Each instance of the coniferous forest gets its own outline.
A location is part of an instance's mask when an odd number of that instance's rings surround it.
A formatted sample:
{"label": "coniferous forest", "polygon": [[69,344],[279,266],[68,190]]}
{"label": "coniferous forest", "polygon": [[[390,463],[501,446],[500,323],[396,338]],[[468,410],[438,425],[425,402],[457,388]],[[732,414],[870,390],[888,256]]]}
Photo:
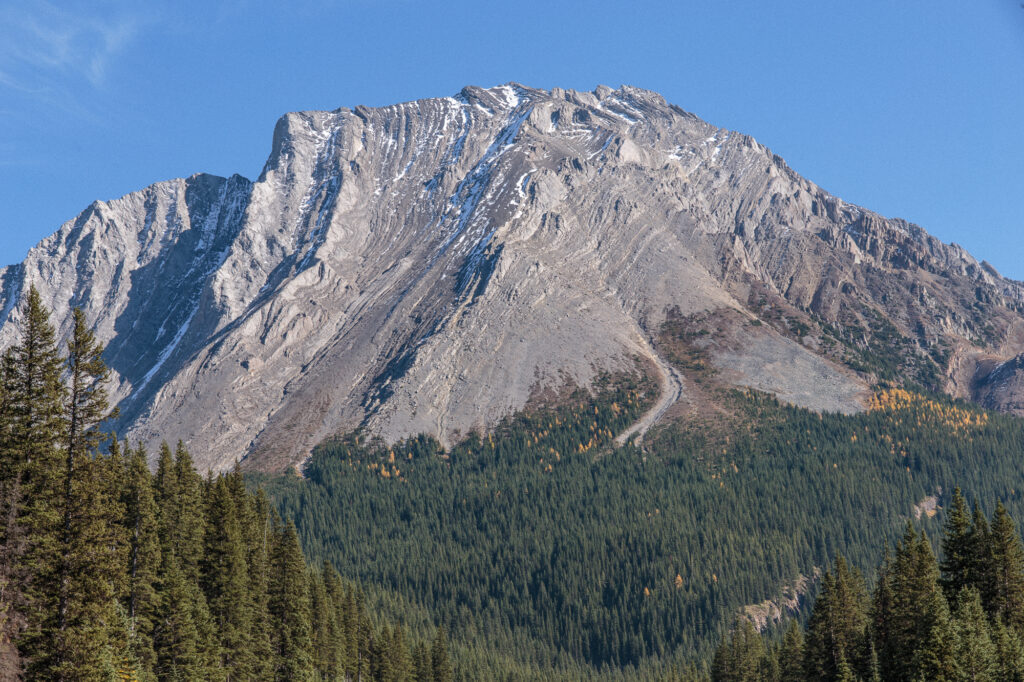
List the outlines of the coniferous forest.
{"label": "coniferous forest", "polygon": [[990,521],[976,505],[970,512],[959,489],[955,489],[941,541],[941,562],[937,557],[927,535],[908,523],[905,533],[878,568],[872,592],[861,573],[840,556],[824,577],[808,623],[804,629],[794,619],[778,642],[766,642],[749,620],[739,621],[715,652],[711,675],[713,682],[742,682],[921,680],[939,682],[1024,680],[1024,546],[1004,505],[998,503]]}
{"label": "coniferous forest", "polygon": [[342,579],[330,564],[308,566],[293,523],[282,521],[263,494],[248,492],[240,472],[202,478],[196,471],[187,449],[161,446],[153,474],[142,446],[131,448],[101,430],[110,412],[104,386],[108,372],[101,359],[102,352],[80,311],[74,312],[74,327],[65,354],[59,351],[48,315],[34,289],[26,300],[23,338],[4,356],[0,384],[0,680],[404,680],[448,682],[453,674],[444,630],[422,630],[419,638],[374,616],[358,586]]}
{"label": "coniferous forest", "polygon": [[713,419],[679,419],[648,433],[642,445],[618,446],[614,439],[651,405],[656,390],[641,372],[602,377],[592,390],[570,389],[506,419],[488,434],[469,434],[448,448],[424,435],[389,445],[357,431],[323,443],[298,475],[199,474],[186,447],[162,445],[153,457],[103,431],[109,413],[102,350],[79,311],[66,349],[59,349],[46,312],[34,291],[25,302],[23,336],[0,366],[0,679],[119,680],[316,680],[637,679],[666,680],[1024,680],[1024,551],[1012,519],[1022,511],[1024,421],[940,397],[882,386],[861,415],[818,414],[782,404],[760,393],[706,388],[719,410]]}
{"label": "coniferous forest", "polygon": [[648,435],[643,447],[615,447],[611,436],[644,407],[648,388],[636,380],[608,380],[600,390],[509,418],[488,436],[472,435],[448,449],[423,436],[390,446],[354,435],[323,444],[304,469],[304,479],[291,476],[265,483],[283,516],[294,520],[309,555],[328,560],[376,595],[388,616],[404,620],[427,612],[449,628],[458,671],[468,678],[537,679],[670,679],[703,671],[738,613],[782,597],[787,585],[804,584],[797,607],[766,623],[765,637],[779,637],[790,620],[803,621],[832,559],[841,553],[850,566],[873,577],[886,545],[901,536],[909,518],[931,533],[938,532],[957,484],[979,501],[1002,501],[1005,509],[1019,517],[1024,476],[1024,422],[961,403],[893,388],[879,391],[867,412],[853,416],[815,413],[783,405],[762,394],[731,391],[721,399],[729,414],[710,423],[674,424]]}

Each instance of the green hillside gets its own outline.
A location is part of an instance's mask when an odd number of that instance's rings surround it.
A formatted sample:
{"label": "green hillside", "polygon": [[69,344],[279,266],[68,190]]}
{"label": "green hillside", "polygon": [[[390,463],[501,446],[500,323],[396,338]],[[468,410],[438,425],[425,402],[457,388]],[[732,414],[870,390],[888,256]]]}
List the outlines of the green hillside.
{"label": "green hillside", "polygon": [[[878,393],[870,410],[857,416],[823,415],[783,405],[764,395],[734,391],[715,394],[722,414],[710,420],[684,419],[647,436],[644,447],[611,447],[612,436],[642,409],[646,394],[638,380],[619,377],[588,396],[580,392],[558,407],[542,407],[506,420],[491,436],[470,436],[446,452],[430,438],[415,438],[390,448],[354,435],[321,445],[304,470],[304,477],[272,480],[266,487],[284,517],[294,520],[308,554],[333,561],[340,571],[370,589],[400,594],[408,606],[394,606],[393,618],[421,609],[448,626],[456,643],[470,651],[503,651],[524,670],[592,674],[597,670],[634,669],[652,674],[668,663],[706,660],[739,609],[778,597],[784,586],[825,569],[837,552],[870,573],[887,541],[899,536],[915,505],[934,494],[940,507],[956,484],[978,499],[1002,500],[1014,515],[1022,512],[1020,488],[1024,487],[1024,422],[965,405],[895,390]],[[921,515],[926,529],[942,519],[934,519]]]}

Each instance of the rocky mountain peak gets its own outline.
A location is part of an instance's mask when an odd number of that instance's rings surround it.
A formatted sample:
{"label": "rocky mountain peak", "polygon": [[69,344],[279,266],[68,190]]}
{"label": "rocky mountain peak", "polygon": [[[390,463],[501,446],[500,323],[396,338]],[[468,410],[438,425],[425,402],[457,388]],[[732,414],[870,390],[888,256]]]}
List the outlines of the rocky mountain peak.
{"label": "rocky mountain peak", "polygon": [[257,181],[201,175],[159,183],[111,202],[96,202],[33,249],[23,263],[0,270],[0,347],[16,342],[21,294],[33,283],[58,314],[61,333],[68,332],[68,306],[81,305],[106,343],[123,415],[120,430],[134,440],[185,439],[204,468],[225,469],[238,458],[271,470],[302,460],[317,441],[359,425],[390,440],[424,431],[443,438],[487,426],[526,403],[538,386],[589,382],[596,374],[646,363],[672,399],[686,400],[685,384],[659,355],[659,333],[669,314],[717,324],[706,349],[730,382],[774,392],[786,400],[820,409],[858,410],[869,384],[883,376],[980,397],[979,371],[1016,396],[1015,379],[990,369],[1024,351],[1020,285],[904,220],[889,220],[828,194],[750,137],[710,125],[649,91],[628,87],[544,91],[512,83],[492,88],[466,87],[455,96],[392,105],[285,114],[276,124],[269,157]]}

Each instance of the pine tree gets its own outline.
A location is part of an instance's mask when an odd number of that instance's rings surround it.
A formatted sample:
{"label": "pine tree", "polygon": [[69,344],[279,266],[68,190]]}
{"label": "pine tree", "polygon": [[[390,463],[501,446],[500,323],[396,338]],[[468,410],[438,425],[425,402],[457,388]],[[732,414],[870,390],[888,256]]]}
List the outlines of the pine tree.
{"label": "pine tree", "polygon": [[282,680],[308,680],[314,677],[312,650],[311,616],[308,575],[294,524],[290,523],[276,532],[270,562],[269,609],[272,621],[272,643],[274,647],[277,668],[275,678]]}
{"label": "pine tree", "polygon": [[714,682],[754,682],[760,680],[762,671],[762,662],[765,656],[765,649],[763,639],[749,620],[744,619],[737,623],[729,637],[724,640],[716,652],[712,664],[711,677]]}
{"label": "pine tree", "polygon": [[454,678],[454,671],[449,656],[447,634],[444,626],[438,626],[430,651],[430,656],[434,682],[453,682]]}
{"label": "pine tree", "polygon": [[199,587],[189,582],[177,561],[168,561],[161,574],[160,601],[153,637],[156,656],[155,671],[159,680],[179,682],[209,679],[210,672],[204,648],[202,644],[203,630],[200,622],[204,617],[199,606]]}
{"label": "pine tree", "polygon": [[177,480],[177,496],[174,526],[174,549],[186,578],[191,582],[200,584],[200,563],[204,548],[205,520],[203,497],[204,481],[196,471],[190,454],[180,440],[175,450],[174,461],[174,469]]}
{"label": "pine tree", "polygon": [[122,498],[124,513],[123,525],[128,547],[127,585],[124,596],[126,616],[129,624],[129,638],[132,655],[138,663],[140,679],[147,679],[154,669],[156,657],[153,647],[153,632],[159,601],[156,585],[160,568],[160,550],[158,532],[157,509],[153,491],[153,482],[148,467],[145,447],[140,443],[136,449],[127,451]]}
{"label": "pine tree", "polygon": [[430,653],[423,641],[417,643],[413,651],[413,661],[414,679],[418,682],[433,682],[433,671],[430,657]]}
{"label": "pine tree", "polygon": [[24,551],[20,560],[25,579],[22,589],[24,604],[23,620],[26,626],[19,639],[19,647],[30,675],[57,679],[62,674],[58,670],[65,652],[62,647],[55,647],[59,630],[59,570],[62,488],[60,474],[62,436],[65,432],[64,409],[65,390],[60,378],[62,362],[56,347],[55,334],[36,288],[32,287],[25,302],[21,343],[14,349],[9,368],[9,391],[7,397],[11,422],[7,442],[3,444],[7,467],[12,471],[22,501],[18,523],[22,526],[25,540]]}
{"label": "pine tree", "polygon": [[866,666],[867,648],[868,607],[869,601],[865,584],[859,572],[850,568],[842,556],[836,558],[833,571],[827,572],[823,578],[821,590],[815,603],[809,624],[804,653],[806,680],[831,680],[840,675],[839,662],[844,660],[854,671]]}
{"label": "pine tree", "polygon": [[70,387],[66,394],[63,462],[59,503],[61,519],[57,542],[58,550],[51,580],[58,603],[48,673],[56,679],[97,676],[105,669],[106,661],[121,658],[127,634],[120,631],[121,620],[117,615],[115,600],[124,565],[118,550],[122,545],[117,534],[118,500],[112,499],[105,462],[98,458],[98,446],[105,436],[98,427],[110,415],[105,386],[110,374],[101,358],[103,349],[87,326],[82,310],[74,309],[72,336],[68,342],[67,371]]}
{"label": "pine tree", "polygon": [[897,548],[895,558],[879,585],[875,600],[875,614],[883,612],[882,595],[891,600],[886,617],[884,640],[879,640],[885,654],[881,657],[883,676],[889,679],[916,679],[923,671],[919,668],[932,657],[944,664],[950,638],[948,608],[939,584],[938,565],[927,539],[923,534],[918,535],[909,522],[906,531]]}
{"label": "pine tree", "polygon": [[956,635],[956,657],[963,679],[981,682],[995,679],[996,667],[996,650],[991,638],[988,620],[982,606],[980,596],[976,589],[963,587],[957,597],[957,606],[954,616],[954,627]]}
{"label": "pine tree", "polygon": [[1020,629],[1024,624],[1024,548],[1006,509],[1000,501],[997,506],[992,520],[989,541],[991,562],[990,569],[991,583],[988,604],[989,612],[997,618],[1003,618]]}
{"label": "pine tree", "polygon": [[953,682],[961,678],[962,673],[957,655],[957,638],[944,595],[938,590],[929,597],[929,601],[922,610],[922,620],[929,625],[921,646],[911,655],[914,679],[922,678],[936,682]]}
{"label": "pine tree", "polygon": [[990,533],[988,522],[977,501],[973,508],[970,534],[968,545],[970,553],[968,586],[976,588],[981,594],[983,605],[988,612],[994,589],[993,581]]}
{"label": "pine tree", "polygon": [[268,679],[272,677],[275,664],[271,638],[271,620],[268,607],[270,551],[273,539],[272,526],[273,511],[262,489],[252,496],[246,493],[238,470],[230,477],[237,482],[231,485],[238,498],[247,500],[245,506],[248,510],[244,517],[243,531],[248,549],[247,559],[252,597],[252,623],[250,642],[254,662],[253,675],[255,679]]}
{"label": "pine tree", "polygon": [[205,547],[202,557],[202,584],[213,623],[219,636],[220,667],[230,679],[246,679],[252,676],[253,662],[250,647],[253,616],[251,585],[246,558],[246,550],[235,499],[226,477],[219,477],[212,485],[208,493]]}
{"label": "pine tree", "polygon": [[1024,645],[1018,632],[1014,629],[1001,622],[996,622],[993,628],[993,639],[995,658],[995,678],[1001,682],[1024,682]]}
{"label": "pine tree", "polygon": [[804,675],[804,639],[802,630],[796,620],[792,620],[784,635],[779,652],[780,676],[781,682],[801,682],[806,679]]}
{"label": "pine tree", "polygon": [[943,560],[940,565],[942,577],[942,585],[948,600],[954,600],[961,589],[968,586],[971,580],[973,554],[971,544],[971,519],[959,486],[954,491],[946,521],[942,543]]}

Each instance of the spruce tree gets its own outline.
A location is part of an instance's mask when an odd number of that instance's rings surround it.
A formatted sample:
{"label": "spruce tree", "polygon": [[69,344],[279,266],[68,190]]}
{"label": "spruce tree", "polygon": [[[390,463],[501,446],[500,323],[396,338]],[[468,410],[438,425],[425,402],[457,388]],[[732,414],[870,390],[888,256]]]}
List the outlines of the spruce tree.
{"label": "spruce tree", "polygon": [[996,671],[995,678],[1001,682],[1024,682],[1024,642],[1016,630],[1002,622],[996,622],[993,627],[993,639]]}
{"label": "spruce tree", "polygon": [[22,557],[26,544],[26,535],[19,518],[21,507],[21,493],[18,481],[14,477],[0,482],[0,551],[0,680],[16,680],[23,666],[16,643],[26,623],[23,612],[25,605],[24,585],[27,578],[22,562]]}
{"label": "spruce tree", "polygon": [[200,584],[200,564],[204,546],[204,537],[206,529],[203,498],[204,484],[203,479],[196,471],[190,454],[182,442],[178,440],[174,457],[174,469],[177,480],[177,497],[174,527],[174,549],[186,577],[195,584]]}
{"label": "spruce tree", "polygon": [[1024,548],[1007,511],[1001,502],[997,505],[992,521],[989,537],[990,575],[988,609],[994,617],[1005,619],[1019,629],[1024,625]]}
{"label": "spruce tree", "polygon": [[878,569],[878,576],[874,592],[872,597],[870,635],[879,670],[887,680],[891,677],[889,673],[896,669],[898,656],[902,655],[898,648],[894,622],[893,561],[887,546],[883,560]]}
{"label": "spruce tree", "polygon": [[158,512],[158,535],[161,552],[158,586],[160,597],[153,637],[157,663],[156,668],[158,677],[171,680],[205,679],[219,660],[219,640],[216,636],[204,595],[199,585],[199,564],[204,516],[202,507],[201,480],[194,471],[185,470],[184,464],[192,464],[180,451],[176,459],[165,441],[160,448],[154,485],[155,500]]}
{"label": "spruce tree", "polygon": [[842,556],[836,558],[833,570],[826,573],[810,619],[804,650],[806,680],[833,680],[840,674],[839,666],[841,659],[855,671],[866,667],[868,614],[869,599],[864,581],[859,572],[850,568]]}
{"label": "spruce tree", "polygon": [[245,498],[247,510],[243,531],[248,549],[249,583],[252,596],[252,626],[250,636],[250,643],[254,661],[253,674],[256,679],[267,679],[272,677],[275,664],[271,639],[272,625],[268,606],[270,559],[270,550],[273,542],[272,523],[273,512],[263,490],[259,490],[252,497],[245,492],[243,484],[240,488],[241,478],[237,471],[231,477],[238,482],[231,486],[238,496]]}
{"label": "spruce tree", "polygon": [[18,488],[22,505],[18,515],[25,534],[24,551],[20,560],[25,580],[23,584],[25,630],[20,634],[19,647],[30,676],[60,679],[65,647],[57,642],[60,628],[59,622],[61,511],[62,490],[60,472],[62,437],[65,431],[64,406],[65,389],[60,378],[62,362],[56,347],[55,333],[35,286],[30,289],[23,310],[23,330],[20,344],[14,348],[10,369],[8,401],[11,425],[4,451]]}
{"label": "spruce tree", "polygon": [[430,656],[434,682],[453,682],[454,678],[454,672],[451,661],[449,657],[447,633],[443,626],[439,626],[436,631],[434,639],[431,646]]}
{"label": "spruce tree", "polygon": [[47,673],[57,679],[99,676],[111,660],[119,660],[124,653],[127,633],[122,630],[115,600],[125,564],[119,551],[123,546],[117,533],[120,511],[117,500],[111,496],[106,463],[98,455],[98,446],[106,436],[98,427],[110,416],[105,385],[110,375],[101,357],[103,348],[87,325],[82,311],[75,308],[66,364],[69,387],[66,396],[59,510],[61,518],[57,541],[58,549],[52,577],[57,603],[51,661]]}
{"label": "spruce tree", "polygon": [[982,606],[980,596],[976,589],[964,587],[958,594],[956,610],[954,614],[954,627],[956,635],[956,657],[963,679],[980,682],[994,680],[997,669],[996,662],[996,648],[992,641],[988,620]]}
{"label": "spruce tree", "polygon": [[[919,668],[930,655],[944,662],[945,649],[948,645],[948,607],[940,587],[938,565],[927,538],[916,533],[912,524],[908,523],[906,532],[898,545],[892,565],[880,586],[891,599],[883,647],[886,654],[882,658],[883,676],[889,679],[916,679],[923,671]],[[876,593],[876,611],[880,611],[880,595]]]}
{"label": "spruce tree", "polygon": [[973,508],[970,535],[968,545],[970,554],[968,586],[976,588],[980,592],[985,610],[989,610],[994,588],[994,576],[992,572],[992,563],[990,533],[988,522],[979,505],[976,501]]}
{"label": "spruce tree", "polygon": [[156,586],[160,567],[157,509],[153,491],[153,480],[148,468],[145,447],[140,443],[135,450],[127,450],[122,498],[124,513],[123,525],[128,547],[127,585],[124,595],[125,609],[129,624],[129,640],[132,653],[140,665],[140,679],[147,679],[154,669],[156,661],[153,645],[153,633],[159,602]]}
{"label": "spruce tree", "polygon": [[201,621],[204,617],[198,605],[199,595],[198,585],[190,583],[177,561],[169,561],[162,571],[159,595],[160,599],[153,635],[156,658],[155,672],[161,681],[185,682],[193,680],[204,680],[210,678],[210,671],[202,639],[204,635]]}
{"label": "spruce tree", "polygon": [[911,656],[914,679],[924,679],[936,682],[952,682],[961,679],[962,672],[957,655],[958,641],[945,597],[939,589],[929,596],[929,602],[923,605],[921,617],[922,623],[927,625],[928,629],[921,644]]}
{"label": "spruce tree", "polygon": [[801,682],[806,679],[804,673],[804,639],[803,632],[796,620],[791,620],[790,624],[785,633],[779,650],[780,682]]}
{"label": "spruce tree", "polygon": [[312,649],[311,614],[308,574],[294,525],[290,522],[284,527],[277,530],[271,555],[268,603],[272,625],[271,640],[275,650],[276,666],[275,678],[281,680],[308,680],[314,677]]}
{"label": "spruce tree", "polygon": [[433,682],[433,673],[429,651],[424,643],[421,641],[415,645],[413,652],[413,661],[414,679],[418,682]]}
{"label": "spruce tree", "polygon": [[946,521],[942,543],[943,560],[940,565],[943,588],[948,600],[954,600],[962,589],[970,584],[971,578],[973,555],[971,544],[971,519],[959,486],[954,491]]}
{"label": "spruce tree", "polygon": [[316,580],[313,609],[315,614],[316,628],[315,645],[318,652],[318,666],[324,679],[335,679],[341,677],[344,666],[345,642],[342,623],[345,595],[341,579],[331,564],[325,561],[319,573],[315,576]]}
{"label": "spruce tree", "polygon": [[397,623],[392,631],[392,635],[388,655],[391,661],[392,675],[393,682],[412,682],[414,673],[413,660],[406,640],[404,630]]}
{"label": "spruce tree", "polygon": [[205,547],[202,556],[202,584],[212,620],[219,637],[220,668],[230,679],[246,679],[251,677],[254,663],[250,649],[253,615],[251,586],[243,535],[235,500],[226,477],[218,477],[212,485],[208,493]]}
{"label": "spruce tree", "polygon": [[738,621],[731,634],[725,638],[716,652],[712,664],[711,675],[713,682],[753,682],[760,679],[765,651],[763,639],[748,619]]}

